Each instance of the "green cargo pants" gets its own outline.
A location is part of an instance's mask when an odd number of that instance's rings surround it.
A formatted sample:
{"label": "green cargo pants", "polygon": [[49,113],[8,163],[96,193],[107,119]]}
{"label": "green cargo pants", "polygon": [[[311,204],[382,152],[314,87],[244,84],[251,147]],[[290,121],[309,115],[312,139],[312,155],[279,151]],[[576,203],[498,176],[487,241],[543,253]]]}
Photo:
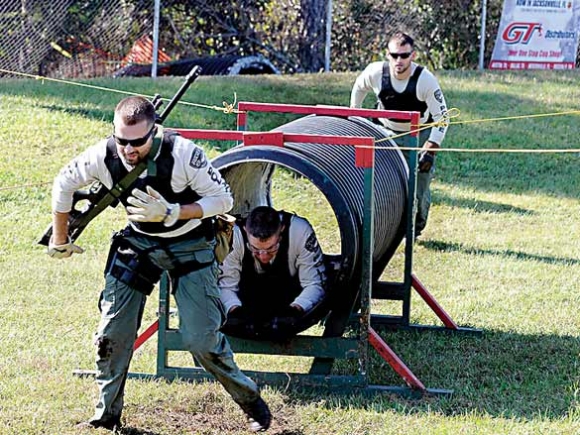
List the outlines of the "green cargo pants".
{"label": "green cargo pants", "polygon": [[[211,263],[211,265],[180,276],[173,290],[180,319],[180,330],[186,347],[205,370],[214,375],[238,404],[253,403],[259,396],[258,386],[240,371],[233,359],[233,353],[226,338],[219,330],[225,318],[217,282],[218,267],[215,262],[212,243],[203,238],[173,242],[164,242],[164,248],[159,247],[159,239],[138,235],[130,235],[124,239],[134,247],[141,250],[147,250],[149,258],[153,264],[170,273],[175,267],[176,262],[180,264],[194,260],[200,263]],[[99,397],[92,421],[115,421],[121,417],[125,384],[135,341],[141,321],[147,297],[107,273],[105,286],[99,302],[101,318],[96,338],[97,352],[97,383],[99,390]]]}
{"label": "green cargo pants", "polygon": [[[435,170],[435,166],[434,164],[429,172],[417,172],[417,186],[416,191],[417,209],[417,213],[415,217],[415,234],[416,238],[426,227],[431,203],[430,185],[434,175]],[[408,147],[416,145],[416,138],[412,138],[409,134],[401,137],[393,139],[399,147]],[[419,132],[420,142],[419,148],[422,147],[429,137],[430,133],[430,128]],[[404,157],[409,165],[409,151],[403,151]],[[419,152],[417,155],[417,161],[419,157]]]}

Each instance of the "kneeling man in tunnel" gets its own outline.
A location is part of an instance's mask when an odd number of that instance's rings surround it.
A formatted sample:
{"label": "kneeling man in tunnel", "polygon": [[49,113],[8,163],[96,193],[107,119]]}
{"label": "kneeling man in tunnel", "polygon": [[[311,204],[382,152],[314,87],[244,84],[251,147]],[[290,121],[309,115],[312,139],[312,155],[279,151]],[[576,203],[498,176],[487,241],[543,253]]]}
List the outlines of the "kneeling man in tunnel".
{"label": "kneeling man in tunnel", "polygon": [[235,336],[263,336],[268,338],[283,337],[299,331],[301,322],[325,299],[326,276],[323,255],[312,226],[305,218],[283,211],[278,211],[268,206],[260,206],[253,209],[245,219],[239,219],[234,228],[233,249],[222,264],[219,282],[222,299],[228,319],[222,331]]}

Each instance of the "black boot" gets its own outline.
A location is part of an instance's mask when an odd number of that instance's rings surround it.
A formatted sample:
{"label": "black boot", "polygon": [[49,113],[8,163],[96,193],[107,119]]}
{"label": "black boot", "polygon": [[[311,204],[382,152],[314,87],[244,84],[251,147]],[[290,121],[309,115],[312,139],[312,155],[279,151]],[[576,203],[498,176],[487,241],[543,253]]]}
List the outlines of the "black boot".
{"label": "black boot", "polygon": [[245,404],[239,404],[242,409],[248,418],[249,430],[253,432],[259,432],[266,431],[270,427],[271,419],[271,414],[267,405],[260,396],[256,401]]}
{"label": "black boot", "polygon": [[76,427],[91,428],[103,428],[108,430],[113,431],[121,429],[121,422],[119,416],[114,418],[102,419],[92,419],[88,421],[79,423]]}

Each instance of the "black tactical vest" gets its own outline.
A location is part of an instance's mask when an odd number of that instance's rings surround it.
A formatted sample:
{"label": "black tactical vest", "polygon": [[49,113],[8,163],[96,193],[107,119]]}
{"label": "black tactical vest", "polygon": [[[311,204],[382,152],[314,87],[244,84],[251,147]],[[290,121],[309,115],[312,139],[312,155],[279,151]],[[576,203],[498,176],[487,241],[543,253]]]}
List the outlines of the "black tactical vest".
{"label": "black tactical vest", "polygon": [[292,214],[282,211],[282,221],[284,228],[281,234],[280,247],[273,262],[269,265],[263,273],[258,273],[255,268],[253,255],[246,245],[248,241],[247,236],[243,228],[245,221],[239,222],[244,241],[244,252],[241,277],[239,285],[239,296],[242,304],[258,317],[270,318],[276,316],[289,306],[302,291],[298,274],[292,278],[289,270],[288,259],[290,224]]}
{"label": "black tactical vest", "polygon": [[[145,186],[149,185],[162,195],[169,203],[190,204],[202,198],[197,193],[190,189],[186,189],[182,192],[178,193],[174,192],[171,187],[171,180],[173,169],[175,162],[172,154],[175,138],[179,134],[165,129],[159,152],[159,157],[155,160],[157,171],[155,176],[148,175],[144,178],[138,178],[131,187],[127,189],[119,198],[124,206],[128,206],[127,199],[133,189],[136,188],[146,191]],[[128,172],[118,155],[115,141],[113,137],[109,137],[107,141],[107,147],[105,163],[112,177],[114,185],[118,183]],[[166,227],[160,222],[133,222],[133,225],[143,232],[155,234],[172,231],[184,225],[188,220],[178,220],[177,223],[170,227]]]}
{"label": "black tactical vest", "polygon": [[[408,111],[419,111],[423,118],[427,110],[427,104],[417,98],[417,85],[419,77],[424,68],[421,66],[417,66],[414,72],[410,77],[407,85],[404,91],[400,93],[396,92],[392,85],[388,62],[384,62],[383,67],[383,72],[381,90],[378,96],[379,108],[381,104],[385,110]],[[393,122],[409,123],[410,120],[393,119]]]}

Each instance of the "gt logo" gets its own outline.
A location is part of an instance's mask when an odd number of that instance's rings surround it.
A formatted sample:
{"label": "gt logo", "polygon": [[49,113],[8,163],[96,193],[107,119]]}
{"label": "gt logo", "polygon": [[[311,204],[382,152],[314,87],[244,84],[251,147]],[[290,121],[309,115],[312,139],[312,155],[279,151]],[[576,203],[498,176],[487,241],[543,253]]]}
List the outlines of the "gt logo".
{"label": "gt logo", "polygon": [[538,30],[539,35],[541,36],[542,30],[541,23],[513,22],[507,26],[502,34],[502,40],[507,44],[518,44],[516,43],[528,44],[535,30]]}

